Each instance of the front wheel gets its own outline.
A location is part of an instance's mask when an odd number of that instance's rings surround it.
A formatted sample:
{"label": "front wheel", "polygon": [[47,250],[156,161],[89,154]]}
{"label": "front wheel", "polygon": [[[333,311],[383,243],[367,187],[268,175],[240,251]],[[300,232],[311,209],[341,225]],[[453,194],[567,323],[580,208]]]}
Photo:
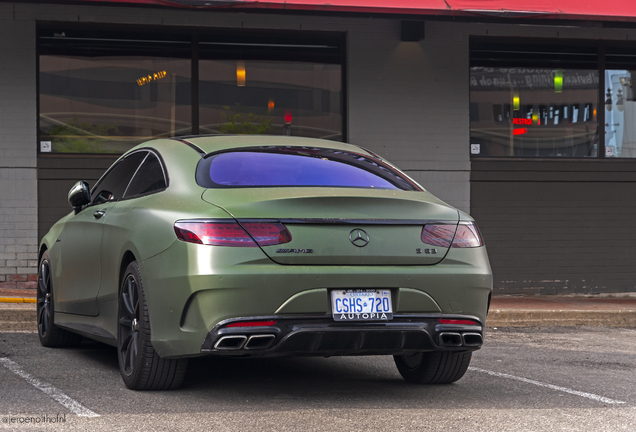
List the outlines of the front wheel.
{"label": "front wheel", "polygon": [[468,351],[461,352],[441,351],[435,352],[423,352],[410,355],[393,356],[399,372],[406,381],[419,384],[447,384],[452,383],[461,379],[467,370],[471,360],[472,352]]}
{"label": "front wheel", "polygon": [[126,269],[119,295],[118,322],[118,356],[120,372],[127,387],[134,390],[159,390],[174,389],[180,386],[184,378],[187,367],[188,359],[164,359],[159,357],[151,343],[151,331],[148,311],[140,271],[136,262],[132,262]]}
{"label": "front wheel", "polygon": [[37,316],[38,334],[41,344],[46,347],[61,347],[78,346],[83,337],[60,328],[54,322],[54,306],[52,276],[52,268],[48,251],[45,251],[40,260],[38,272],[37,307]]}

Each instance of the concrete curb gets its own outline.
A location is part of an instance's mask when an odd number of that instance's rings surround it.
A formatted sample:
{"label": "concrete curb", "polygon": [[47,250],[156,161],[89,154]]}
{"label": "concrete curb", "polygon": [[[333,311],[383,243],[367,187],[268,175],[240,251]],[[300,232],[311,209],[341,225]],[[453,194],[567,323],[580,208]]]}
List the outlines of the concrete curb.
{"label": "concrete curb", "polygon": [[30,298],[10,297],[0,297],[0,303],[34,303],[38,302],[36,298]]}
{"label": "concrete curb", "polygon": [[32,303],[4,303],[0,305],[0,331],[37,331],[36,312],[36,304]]}

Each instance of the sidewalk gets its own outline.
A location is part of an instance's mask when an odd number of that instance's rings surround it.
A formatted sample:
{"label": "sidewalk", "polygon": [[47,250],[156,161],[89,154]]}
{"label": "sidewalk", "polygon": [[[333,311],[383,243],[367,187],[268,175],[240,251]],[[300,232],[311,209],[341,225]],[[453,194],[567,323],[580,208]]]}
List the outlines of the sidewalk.
{"label": "sidewalk", "polygon": [[[511,327],[579,326],[583,325],[594,326],[627,327],[636,328],[636,293],[554,296],[499,296],[492,299],[486,326],[500,328]],[[35,302],[36,290],[4,290],[0,291],[0,331],[13,331],[36,330],[36,306]]]}
{"label": "sidewalk", "polygon": [[593,326],[636,327],[636,293],[620,293],[616,294],[579,295],[557,296],[501,296],[493,298],[486,324],[487,327],[574,326],[588,325]]}

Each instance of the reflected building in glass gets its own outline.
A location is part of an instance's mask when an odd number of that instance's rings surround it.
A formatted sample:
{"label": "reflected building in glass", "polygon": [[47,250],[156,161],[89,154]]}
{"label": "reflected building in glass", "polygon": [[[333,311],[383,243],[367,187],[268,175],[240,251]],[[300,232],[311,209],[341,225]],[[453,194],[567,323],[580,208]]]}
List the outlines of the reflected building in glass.
{"label": "reflected building in glass", "polygon": [[598,92],[599,82],[597,70],[583,69],[541,69],[472,67],[470,71],[471,133],[471,145],[479,144],[479,152],[473,151],[473,156],[552,157],[596,157],[598,149]]}

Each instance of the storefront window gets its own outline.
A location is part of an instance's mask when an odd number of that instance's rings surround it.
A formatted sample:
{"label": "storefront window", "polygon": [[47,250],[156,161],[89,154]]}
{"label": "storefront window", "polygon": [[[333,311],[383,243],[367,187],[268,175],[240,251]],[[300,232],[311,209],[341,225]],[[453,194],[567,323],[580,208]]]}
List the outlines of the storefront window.
{"label": "storefront window", "polygon": [[596,157],[598,152],[598,70],[591,69],[471,67],[470,80],[470,123],[471,127],[470,150],[473,157],[485,156],[490,157]]}
{"label": "storefront window", "polygon": [[[74,37],[72,33],[58,33],[41,39],[39,70],[40,121],[39,126],[40,151],[58,153],[121,153],[148,139],[191,134],[190,68],[190,41],[157,41],[150,38],[135,40],[120,40]],[[170,56],[170,51],[184,54],[182,59]]]}
{"label": "storefront window", "polygon": [[259,134],[300,136],[343,141],[342,34],[287,34],[250,31],[241,32],[153,34],[134,29],[128,32],[44,29],[39,29],[39,153],[121,153],[149,139],[198,134]]}

